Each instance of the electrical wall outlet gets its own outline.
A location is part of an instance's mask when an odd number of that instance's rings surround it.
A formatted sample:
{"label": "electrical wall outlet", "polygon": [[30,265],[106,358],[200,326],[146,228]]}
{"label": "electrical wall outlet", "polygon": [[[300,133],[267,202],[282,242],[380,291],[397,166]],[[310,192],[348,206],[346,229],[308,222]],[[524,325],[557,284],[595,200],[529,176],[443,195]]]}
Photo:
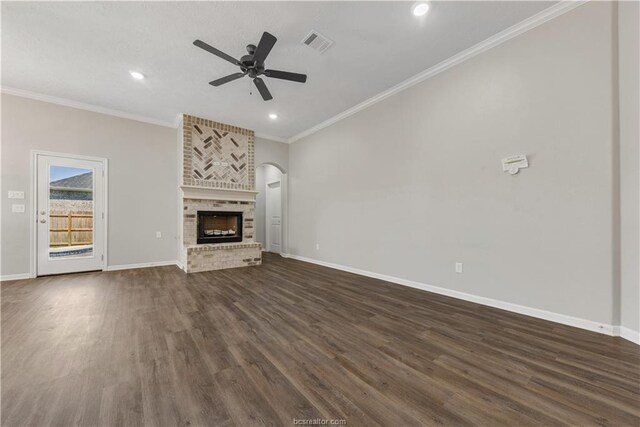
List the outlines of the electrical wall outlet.
{"label": "electrical wall outlet", "polygon": [[318,243],[316,243],[316,250],[320,250],[320,244]]}
{"label": "electrical wall outlet", "polygon": [[455,265],[455,269],[456,273],[462,273],[463,271],[463,263],[457,262]]}
{"label": "electrical wall outlet", "polygon": [[156,238],[160,238],[162,237],[162,233],[159,231],[157,231],[156,234]]}

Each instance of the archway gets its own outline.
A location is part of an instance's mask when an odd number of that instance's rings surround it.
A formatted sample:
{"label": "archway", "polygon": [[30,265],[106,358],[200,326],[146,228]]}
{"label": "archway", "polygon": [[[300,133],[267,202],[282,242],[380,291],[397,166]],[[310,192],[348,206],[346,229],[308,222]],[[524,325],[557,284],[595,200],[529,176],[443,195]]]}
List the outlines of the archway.
{"label": "archway", "polygon": [[254,237],[256,241],[261,243],[263,250],[283,255],[287,255],[287,174],[283,167],[274,162],[266,162],[256,166],[256,189],[258,193],[256,197],[256,206],[254,222],[255,232]]}

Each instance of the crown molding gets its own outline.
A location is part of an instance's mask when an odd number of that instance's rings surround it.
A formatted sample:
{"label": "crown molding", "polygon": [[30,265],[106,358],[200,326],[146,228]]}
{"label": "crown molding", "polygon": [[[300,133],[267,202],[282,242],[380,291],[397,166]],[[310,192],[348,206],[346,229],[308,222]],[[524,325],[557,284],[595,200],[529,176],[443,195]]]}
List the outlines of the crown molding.
{"label": "crown molding", "polygon": [[260,133],[255,133],[255,137],[274,141],[282,143],[289,143],[289,141],[285,138],[278,137],[271,135]]}
{"label": "crown molding", "polygon": [[176,126],[172,123],[159,120],[144,116],[129,113],[117,110],[67,99],[55,97],[15,88],[5,87],[1,87],[0,92],[11,95],[60,105],[83,110],[104,114],[137,121],[162,126],[175,128]]}
{"label": "crown molding", "polygon": [[[173,122],[166,122],[159,120],[99,106],[62,98],[54,97],[34,92],[8,87],[0,87],[0,93],[41,101],[88,111],[109,115],[132,120],[163,126],[173,128],[178,128],[183,119],[183,113],[177,114]],[[254,136],[282,143],[288,143],[287,139],[266,134],[256,133]]]}
{"label": "crown molding", "polygon": [[[283,138],[256,132],[255,136],[273,141],[290,144],[342,120],[383,100],[430,78],[481,53],[499,45],[544,23],[568,12],[588,2],[590,0],[564,0],[506,29],[412,77],[346,110],[339,114],[289,138]],[[173,122],[167,122],[152,118],[67,99],[55,97],[19,89],[7,87],[0,87],[0,92],[12,95],[65,106],[172,128],[178,128],[183,116],[179,113]]]}
{"label": "crown molding", "polygon": [[177,114],[172,126],[172,127],[177,129],[181,124],[183,120],[183,115],[184,114],[180,113],[178,114]]}
{"label": "crown molding", "polygon": [[460,52],[445,60],[374,96],[355,106],[288,139],[287,143],[292,143],[319,131],[375,104],[391,96],[409,88],[469,59],[503,43],[544,23],[568,12],[588,2],[590,0],[563,0],[558,3],[496,34],[473,46]]}

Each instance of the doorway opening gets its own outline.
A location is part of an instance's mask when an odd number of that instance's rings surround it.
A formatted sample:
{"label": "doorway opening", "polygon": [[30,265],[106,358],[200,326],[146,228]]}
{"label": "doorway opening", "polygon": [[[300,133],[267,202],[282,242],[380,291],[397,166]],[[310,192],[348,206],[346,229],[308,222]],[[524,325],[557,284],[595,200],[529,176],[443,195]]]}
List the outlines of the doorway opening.
{"label": "doorway opening", "polygon": [[286,254],[286,175],[280,167],[272,164],[262,164],[256,168],[256,189],[258,193],[256,200],[256,205],[255,222],[256,232],[255,237],[257,241],[261,243],[264,251],[281,254]]}

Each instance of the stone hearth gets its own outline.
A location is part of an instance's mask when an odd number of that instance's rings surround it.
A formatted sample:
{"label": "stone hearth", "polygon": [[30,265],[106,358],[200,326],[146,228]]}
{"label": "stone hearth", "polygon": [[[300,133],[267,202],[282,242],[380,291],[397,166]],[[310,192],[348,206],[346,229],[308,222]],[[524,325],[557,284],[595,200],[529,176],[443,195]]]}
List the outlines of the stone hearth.
{"label": "stone hearth", "polygon": [[[182,239],[181,261],[184,270],[188,273],[246,266],[259,265],[261,261],[261,244],[254,241],[255,188],[254,159],[254,135],[253,131],[183,114],[182,133],[179,141],[182,155],[182,184],[179,189],[182,209],[181,221]],[[242,212],[242,242],[205,244],[197,244],[197,211]]]}

